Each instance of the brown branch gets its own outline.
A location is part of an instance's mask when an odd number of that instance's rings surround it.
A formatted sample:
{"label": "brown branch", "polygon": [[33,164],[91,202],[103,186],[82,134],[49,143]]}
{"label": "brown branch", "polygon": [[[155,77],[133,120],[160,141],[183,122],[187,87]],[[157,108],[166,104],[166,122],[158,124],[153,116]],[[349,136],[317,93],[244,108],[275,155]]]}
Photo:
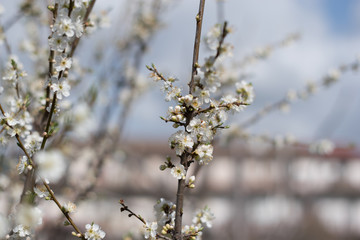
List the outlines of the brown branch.
{"label": "brown branch", "polygon": [[[92,0],[89,5],[85,14],[83,22],[84,22],[84,30],[87,25],[86,24],[87,20],[88,22],[89,16],[93,8],[96,1],[97,0]],[[74,42],[73,42],[71,50],[69,54],[69,57],[72,57],[79,43],[80,39],[81,38],[75,38]]]}
{"label": "brown branch", "polygon": [[[197,74],[197,71],[199,54],[201,31],[202,26],[204,9],[205,5],[205,0],[200,0],[199,7],[199,11],[196,17],[196,30],[193,55],[192,71],[191,80],[188,85],[189,87],[189,94],[192,94],[194,87],[194,79]],[[186,186],[185,179],[178,180],[178,185],[176,197],[175,223],[175,229],[174,227],[175,234],[173,236],[175,240],[183,240],[182,231],[182,217],[183,213],[184,193]],[[181,156],[181,163],[188,171],[188,159],[190,155],[188,152],[184,152]],[[185,129],[192,119],[195,113],[189,111],[185,114],[186,120]]]}
{"label": "brown branch", "polygon": [[[44,109],[44,113],[41,120],[40,124],[40,128],[42,127],[48,117],[49,114],[46,109],[49,107],[50,103],[50,80],[53,74],[54,70],[54,66],[55,60],[54,61],[55,56],[55,52],[54,50],[50,50],[48,62],[49,62],[49,66],[48,77],[49,81],[47,87],[46,85],[46,90],[45,99],[46,101]],[[58,8],[58,4],[55,4],[53,11],[52,9],[53,17],[52,24],[55,24],[56,19],[57,15]],[[53,36],[52,35],[52,32],[51,34],[49,37]]]}
{"label": "brown branch", "polygon": [[82,233],[75,223],[74,223],[72,219],[69,215],[69,213],[65,211],[63,207],[59,202],[55,196],[53,192],[49,186],[43,178],[42,181],[44,185],[49,193],[51,197],[51,200],[53,200],[64,215],[70,224],[79,235],[80,233],[80,238],[83,239],[85,239],[84,235]]}
{"label": "brown branch", "polygon": [[228,33],[229,33],[227,29],[227,22],[225,21],[223,26],[222,33],[222,34],[220,38],[219,44],[217,50],[217,52],[215,56],[215,60],[220,56],[222,48],[222,46],[224,42],[224,40]]}
{"label": "brown branch", "polygon": [[205,4],[205,0],[200,0],[199,11],[196,17],[196,23],[197,21],[196,27],[196,31],[195,38],[193,55],[192,70],[191,80],[188,85],[189,85],[189,91],[190,95],[193,91],[194,89],[194,78],[197,74],[197,70],[199,54],[200,42],[202,25],[204,9]]}
{"label": "brown branch", "polygon": [[124,211],[129,212],[128,217],[132,217],[133,216],[137,218],[139,220],[144,224],[146,224],[146,221],[139,215],[135,213],[130,209],[128,207],[125,203],[124,200],[120,199],[122,200],[119,200],[119,202],[122,206],[120,210],[122,212]]}
{"label": "brown branch", "polygon": [[53,96],[52,104],[48,118],[44,133],[42,134],[44,134],[41,146],[41,150],[43,150],[45,147],[46,142],[49,136],[49,130],[53,114],[55,109],[57,97],[57,93],[55,92]]}

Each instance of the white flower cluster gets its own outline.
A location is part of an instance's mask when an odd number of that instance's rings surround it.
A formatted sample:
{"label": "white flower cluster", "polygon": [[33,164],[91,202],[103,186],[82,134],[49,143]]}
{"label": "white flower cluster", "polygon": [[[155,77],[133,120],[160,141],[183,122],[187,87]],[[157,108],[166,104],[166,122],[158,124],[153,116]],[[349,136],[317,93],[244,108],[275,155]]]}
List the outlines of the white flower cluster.
{"label": "white flower cluster", "polygon": [[144,224],[145,231],[144,235],[145,239],[148,239],[155,240],[156,238],[158,225],[157,222],[146,222],[145,226]]}
{"label": "white flower cluster", "polygon": [[66,166],[63,154],[59,151],[55,150],[52,150],[48,151],[42,151],[38,152],[34,159],[36,162],[39,176],[47,181],[56,182],[62,177],[65,172]]}
{"label": "white flower cluster", "polygon": [[71,9],[70,0],[56,0],[56,6],[52,10],[56,18],[52,27],[52,32],[48,40],[50,49],[55,52],[55,58],[51,60],[54,61],[54,67],[50,81],[50,87],[52,91],[57,93],[57,98],[61,99],[70,95],[70,86],[68,82],[67,77],[64,72],[71,68],[73,61],[69,54],[71,50],[72,44],[76,38],[80,38],[84,32],[84,16],[90,0],[75,0]]}
{"label": "white flower cluster", "polygon": [[4,74],[2,78],[2,80],[7,81],[13,85],[14,86],[25,77],[27,76],[27,73],[23,70],[23,66],[16,56],[10,56],[9,60],[6,65]]}
{"label": "white flower cluster", "polygon": [[18,208],[15,217],[15,221],[17,225],[13,228],[13,233],[10,237],[10,239],[22,239],[31,235],[32,232],[37,226],[42,224],[42,213],[40,209],[36,207],[26,204],[21,204]]}
{"label": "white flower cluster", "polygon": [[[235,90],[232,94],[224,94],[220,93],[221,81],[216,69],[215,63],[219,56],[223,55],[222,48],[224,47],[223,38],[227,30],[223,28],[223,32],[213,30],[206,41],[217,46],[214,50],[217,49],[217,54],[206,59],[205,63],[197,68],[197,73],[194,78],[189,94],[183,95],[181,89],[173,85],[176,79],[172,77],[166,78],[158,72],[154,65],[147,68],[151,71],[155,81],[163,81],[162,89],[166,94],[165,101],[174,100],[177,104],[168,108],[168,116],[162,120],[173,122],[175,127],[184,126],[185,130],[180,130],[173,134],[169,139],[169,144],[171,148],[175,150],[177,156],[181,156],[185,153],[191,155],[193,159],[197,160],[199,164],[207,164],[213,159],[213,148],[211,143],[218,128],[223,128],[224,123],[227,119],[227,112],[239,112],[254,101],[254,91],[252,85],[244,81],[236,83]],[[178,165],[172,167],[172,174],[178,179],[185,178],[186,171]]]}
{"label": "white flower cluster", "polygon": [[[212,49],[216,50],[216,54],[206,59],[205,63],[201,66],[196,63],[196,73],[189,85],[189,94],[184,95],[180,88],[173,85],[176,79],[172,77],[166,78],[158,71],[154,65],[146,67],[152,72],[153,80],[162,82],[162,89],[166,94],[165,101],[175,101],[176,105],[168,108],[168,116],[161,118],[166,122],[173,122],[173,128],[183,127],[184,129],[178,131],[170,136],[169,141],[170,148],[175,150],[176,155],[181,159],[181,163],[173,164],[169,156],[165,164],[160,166],[161,171],[171,167],[171,174],[180,181],[185,181],[188,168],[192,162],[196,161],[200,164],[207,164],[213,160],[213,149],[212,142],[216,133],[219,128],[224,128],[224,124],[228,117],[226,112],[239,112],[254,101],[254,91],[252,85],[244,81],[237,82],[233,93],[224,94],[221,92],[222,82],[216,68],[215,64],[216,60],[230,49],[223,41],[228,31],[225,23],[223,29],[214,29],[207,37],[206,41],[211,45],[213,45]],[[157,228],[162,227],[161,232],[164,236],[173,235],[175,226],[174,227],[176,206],[172,203],[161,198],[155,206],[157,222],[147,223],[144,225],[145,231],[145,239],[149,238],[154,239],[157,234]],[[193,225],[189,226],[185,225],[182,230],[183,236],[192,236],[188,239],[200,239],[204,226],[211,228],[214,216],[207,207],[197,212],[193,220]],[[187,188],[194,188],[195,176],[191,176],[186,184]]]}
{"label": "white flower cluster", "polygon": [[165,198],[160,198],[154,206],[154,208],[156,215],[157,222],[161,227],[166,225],[167,224],[174,226],[175,214],[176,205],[170,201],[163,199]]}
{"label": "white flower cluster", "polygon": [[193,219],[193,224],[189,226],[190,225],[185,225],[182,230],[182,235],[192,236],[192,238],[190,239],[196,240],[200,240],[202,235],[202,231],[204,227],[204,225],[209,228],[213,227],[212,226],[212,220],[214,219],[214,215],[207,206],[203,209],[197,211],[195,216]]}
{"label": "white flower cluster", "polygon": [[[211,28],[208,32],[204,39],[205,41],[206,46],[211,50],[217,50],[217,49],[219,46],[219,41],[221,40],[222,36],[222,27],[224,27],[220,24],[217,24]],[[232,45],[227,43],[225,43],[221,45],[221,50],[220,48],[221,54],[222,56],[227,55],[231,56],[232,54]],[[227,28],[226,27],[226,31],[231,31],[231,29]]]}
{"label": "white flower cluster", "polygon": [[214,220],[214,215],[206,205],[204,208],[205,209],[198,210],[195,217],[193,219],[193,223],[199,225],[204,225],[204,224],[209,228],[213,227],[212,226],[212,220]]}
{"label": "white flower cluster", "polygon": [[103,230],[101,230],[100,226],[96,224],[92,223],[93,224],[86,224],[85,229],[86,227],[85,238],[85,239],[94,240],[100,240],[104,238],[106,234]]}
{"label": "white flower cluster", "polygon": [[159,199],[154,207],[157,221],[152,222],[148,222],[146,221],[144,227],[143,225],[144,231],[144,235],[145,239],[152,239],[152,240],[156,239],[158,228],[162,229],[161,232],[164,235],[170,234],[173,230],[175,225],[175,215],[176,205],[170,201],[166,200],[163,198]]}
{"label": "white flower cluster", "polygon": [[[28,103],[28,99],[23,99],[20,95],[20,84],[22,79],[27,75],[23,68],[21,63],[16,56],[11,56],[7,62],[4,75],[2,79],[5,83],[9,83],[14,88],[5,88],[8,90],[15,90],[16,94],[15,98],[11,98],[8,102],[8,106],[10,110],[3,112],[3,116],[1,118],[1,124],[3,128],[1,132],[5,129],[8,136],[13,137],[17,135],[24,138],[27,137],[32,129],[32,125],[33,119],[30,114],[27,110],[26,107]],[[7,137],[3,136],[1,140],[2,144],[7,144]]]}

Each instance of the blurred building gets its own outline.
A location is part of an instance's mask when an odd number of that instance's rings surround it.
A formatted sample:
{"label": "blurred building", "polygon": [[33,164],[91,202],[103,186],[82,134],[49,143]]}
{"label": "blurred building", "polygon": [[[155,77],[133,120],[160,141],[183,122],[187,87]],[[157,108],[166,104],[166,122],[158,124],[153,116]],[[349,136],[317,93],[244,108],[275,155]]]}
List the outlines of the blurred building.
{"label": "blurred building", "polygon": [[[216,147],[212,164],[193,169],[196,173],[196,189],[186,191],[184,214],[184,224],[191,224],[192,216],[196,209],[208,205],[216,215],[212,229],[206,229],[202,239],[277,239],[360,239],[360,157],[354,149],[337,149],[333,154],[326,156],[310,155],[303,146],[288,147],[277,151],[269,146],[250,147],[242,146]],[[137,142],[128,145],[118,154],[118,158],[106,161],[99,183],[94,191],[97,195],[90,195],[89,199],[79,204],[79,221],[87,222],[91,217],[97,220],[107,232],[107,239],[118,239],[123,235],[131,232],[134,239],[141,239],[138,229],[142,228],[142,223],[133,218],[129,219],[126,214],[118,211],[120,207],[117,203],[119,199],[124,199],[131,209],[150,221],[155,219],[152,207],[161,196],[175,202],[176,180],[171,175],[169,170],[160,171],[159,167],[165,160],[165,156],[173,154],[166,143]],[[94,208],[100,210],[94,212]]]}

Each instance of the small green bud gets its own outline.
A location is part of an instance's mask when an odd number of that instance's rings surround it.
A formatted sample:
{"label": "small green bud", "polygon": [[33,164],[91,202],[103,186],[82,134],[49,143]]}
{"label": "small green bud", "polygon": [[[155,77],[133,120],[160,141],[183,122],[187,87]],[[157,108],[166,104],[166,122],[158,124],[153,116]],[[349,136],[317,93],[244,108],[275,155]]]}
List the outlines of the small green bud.
{"label": "small green bud", "polygon": [[48,10],[50,10],[52,12],[56,11],[55,10],[55,6],[51,5],[49,5],[47,6]]}

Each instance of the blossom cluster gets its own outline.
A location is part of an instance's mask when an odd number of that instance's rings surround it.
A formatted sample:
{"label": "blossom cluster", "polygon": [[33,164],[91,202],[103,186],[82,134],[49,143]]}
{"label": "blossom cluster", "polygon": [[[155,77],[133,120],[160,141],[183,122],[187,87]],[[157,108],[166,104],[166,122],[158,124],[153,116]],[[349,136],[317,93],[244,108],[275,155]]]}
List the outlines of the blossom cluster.
{"label": "blossom cluster", "polygon": [[[236,83],[234,92],[230,93],[221,93],[221,79],[217,71],[216,62],[219,56],[229,51],[230,47],[224,47],[223,39],[228,30],[224,29],[222,34],[221,29],[218,32],[213,30],[206,40],[212,44],[216,41],[216,54],[207,58],[202,66],[198,65],[196,71],[197,73],[194,78],[189,94],[183,94],[181,88],[174,86],[176,79],[172,77],[166,78],[158,72],[154,65],[148,68],[151,72],[155,80],[162,82],[162,90],[166,93],[165,100],[168,101],[175,100],[176,106],[170,106],[168,110],[168,117],[161,118],[167,122],[174,122],[173,127],[177,128],[183,125],[184,129],[176,132],[169,139],[169,146],[174,149],[177,156],[182,156],[184,153],[189,154],[200,164],[208,164],[213,158],[213,147],[211,144],[218,129],[224,128],[224,124],[228,117],[228,112],[239,112],[254,101],[254,91],[252,85],[244,81]],[[185,177],[184,172],[181,175],[181,166],[175,165],[172,172],[175,177],[180,179]]]}
{"label": "blossom cluster", "polygon": [[[70,96],[70,84],[68,80],[68,71],[74,64],[72,56],[78,40],[84,34],[86,26],[91,25],[91,20],[87,20],[91,10],[90,5],[95,3],[88,0],[55,0],[54,5],[47,6],[53,15],[52,23],[50,27],[51,32],[48,38],[48,47],[50,51],[48,59],[48,69],[39,67],[44,66],[45,52],[40,52],[38,47],[29,42],[23,44],[23,48],[35,56],[34,60],[42,64],[35,64],[38,68],[36,72],[37,76],[29,77],[22,64],[16,56],[10,55],[2,74],[2,82],[0,88],[1,102],[0,106],[1,114],[0,121],[1,125],[0,136],[0,144],[6,144],[11,138],[15,138],[24,155],[19,157],[19,162],[17,166],[18,173],[26,175],[23,194],[21,196],[21,202],[7,220],[1,214],[0,219],[0,239],[4,238],[7,233],[6,239],[30,239],[36,227],[42,223],[42,214],[40,209],[34,206],[35,193],[38,197],[57,202],[53,192],[48,185],[49,181],[56,182],[62,178],[66,169],[64,155],[58,150],[44,150],[46,141],[56,130],[57,123],[51,117],[53,113],[59,113],[60,106],[57,101]],[[81,238],[90,239],[103,239],[106,233],[96,224],[87,224],[84,236],[79,232]],[[66,217],[76,209],[76,205],[70,202],[59,207]],[[36,78],[47,78],[47,81],[40,81]],[[45,188],[40,188],[39,183],[43,183]],[[32,37],[37,34],[32,32]]]}
{"label": "blossom cluster", "polygon": [[106,234],[101,228],[99,225],[93,223],[91,224],[86,224],[85,229],[86,227],[85,239],[94,240],[100,240],[104,238]]}
{"label": "blossom cluster", "polygon": [[[176,205],[170,201],[160,198],[154,206],[156,221],[150,222],[146,222],[144,226],[144,235],[145,239],[156,239],[158,229],[162,229],[160,231],[163,236],[165,236],[173,234],[175,223],[175,213]],[[185,236],[192,236],[189,238],[194,240],[201,239],[202,232],[201,232],[204,227],[211,228],[212,226],[212,222],[214,219],[214,215],[208,207],[204,208],[195,212],[195,216],[193,218],[193,224],[189,226],[190,225],[185,225],[182,230],[182,234]]]}
{"label": "blossom cluster", "polygon": [[[174,101],[177,105],[168,107],[168,115],[161,118],[166,122],[172,122],[174,128],[182,127],[183,129],[176,132],[170,136],[169,141],[170,148],[175,150],[176,155],[180,158],[180,163],[174,164],[169,157],[168,162],[160,167],[161,171],[167,168],[171,168],[171,174],[180,181],[186,181],[187,170],[192,162],[196,162],[201,165],[209,164],[213,159],[213,147],[212,143],[218,129],[225,128],[224,124],[228,117],[228,113],[234,113],[242,111],[245,107],[253,102],[255,96],[252,84],[243,81],[237,82],[231,92],[223,92],[221,75],[217,69],[217,62],[222,61],[224,55],[231,55],[232,46],[224,43],[224,39],[229,31],[225,23],[223,26],[219,25],[215,26],[207,36],[205,40],[211,49],[217,52],[213,55],[205,59],[205,63],[202,66],[195,62],[195,72],[189,84],[189,93],[185,95],[180,87],[175,86],[176,78],[172,77],[166,78],[158,71],[154,65],[146,67],[153,73],[151,75],[155,81],[163,83],[161,88],[165,93],[165,101]],[[164,235],[174,235],[175,205],[170,202],[161,199],[155,207],[157,214],[157,222],[145,224],[145,238],[155,238],[158,226],[162,227],[161,233]],[[203,225],[211,228],[211,221],[214,217],[207,207],[197,213],[194,219],[194,224],[190,226],[185,225],[182,229],[183,236],[189,236],[189,239],[199,239],[202,233]],[[191,176],[185,186],[189,188],[194,188],[195,176]]]}
{"label": "blossom cluster", "polygon": [[[56,93],[57,98],[61,99],[70,95],[70,86],[67,79],[67,75],[66,71],[71,68],[73,61],[71,57],[71,50],[73,47],[74,40],[81,37],[84,31],[84,24],[83,20],[86,9],[89,3],[89,0],[79,0],[75,1],[65,0],[57,0],[54,7],[51,8],[55,16],[54,23],[51,29],[51,34],[49,37],[48,41],[50,49],[55,55],[50,61],[54,62],[53,69],[50,69],[49,85],[51,90]],[[69,5],[73,2],[73,6]]]}

